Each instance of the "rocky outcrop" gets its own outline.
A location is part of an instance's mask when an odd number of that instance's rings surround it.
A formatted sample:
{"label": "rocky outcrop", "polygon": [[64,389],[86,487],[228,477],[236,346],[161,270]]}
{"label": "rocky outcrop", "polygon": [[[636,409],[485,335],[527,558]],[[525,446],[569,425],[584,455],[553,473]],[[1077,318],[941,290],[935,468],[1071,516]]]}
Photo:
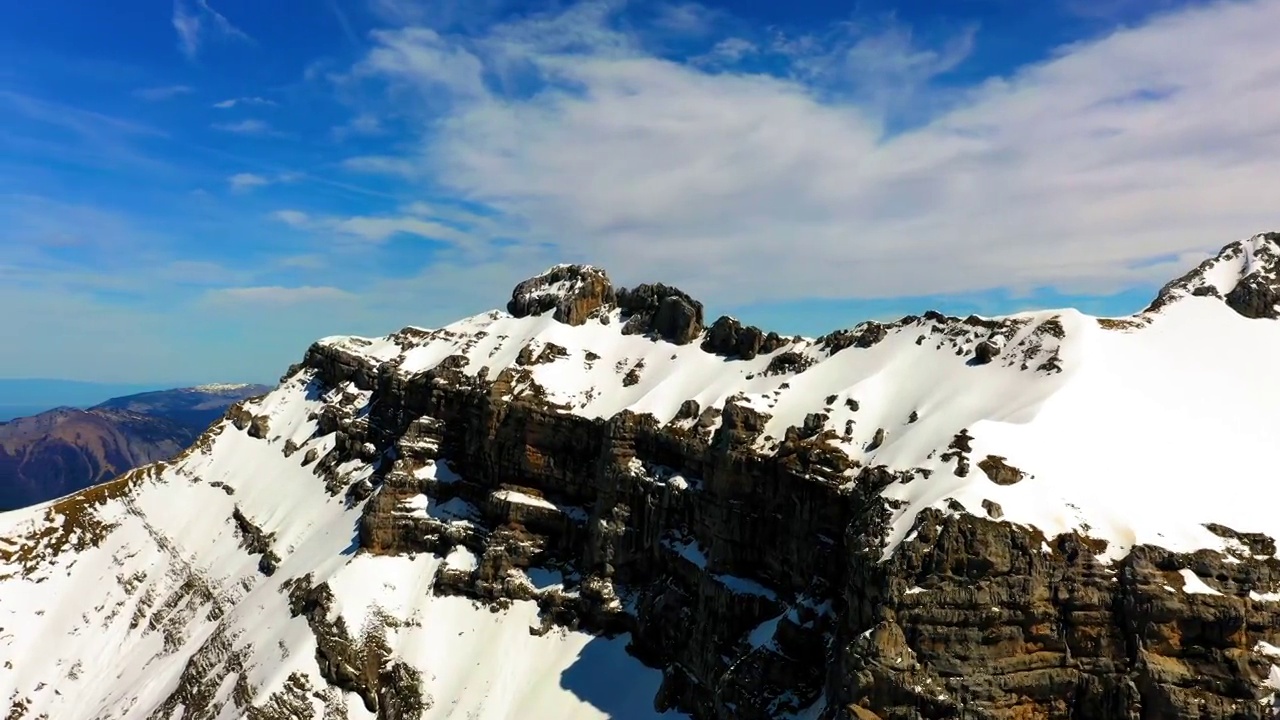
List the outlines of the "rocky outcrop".
{"label": "rocky outcrop", "polygon": [[[898,720],[921,718],[1144,720],[1148,718],[1266,718],[1267,648],[1280,643],[1280,573],[1272,539],[1214,530],[1248,548],[1231,557],[1207,552],[1184,556],[1141,545],[1116,564],[1103,559],[1105,543],[1072,534],[1053,537],[1004,521],[998,504],[921,513],[908,539],[884,558],[889,506],[881,490],[913,475],[859,465],[829,442],[836,437],[819,414],[790,429],[775,451],[753,449],[769,415],[733,398],[717,409],[687,403],[669,425],[630,411],[605,420],[574,416],[531,395],[509,395],[520,369],[501,372],[492,382],[460,372],[460,360],[409,377],[331,346],[315,346],[304,361],[324,388],[350,382],[372,396],[367,417],[331,421],[341,452],[385,458],[364,508],[359,535],[360,552],[387,554],[431,552],[444,558],[433,592],[464,595],[498,607],[530,599],[542,610],[544,631],[556,626],[610,635],[630,632],[632,653],[664,674],[656,705],[704,718],[773,719],[821,702],[827,718]],[[325,650],[326,679],[360,693],[372,707],[387,680],[367,666],[370,649]],[[996,484],[1016,483],[1024,474],[996,455],[971,461]],[[961,430],[945,451],[959,476],[970,472],[971,435]],[[971,335],[957,336],[958,353],[991,335],[995,324],[975,318]],[[1029,334],[1038,349],[1061,334],[1061,326],[1049,321]],[[874,326],[847,336],[850,343],[874,342]],[[1004,348],[1004,362],[1021,362],[1019,348]],[[779,363],[805,363],[806,356],[783,354]]]}
{"label": "rocky outcrop", "polygon": [[[423,710],[431,706],[432,699],[422,695],[419,671],[391,657],[385,637],[386,626],[365,631],[361,637],[355,638],[340,614],[336,612],[333,593],[326,584],[313,585],[311,576],[306,575],[287,582],[281,589],[288,594],[292,615],[306,620],[316,639],[316,660],[322,677],[333,686],[355,694],[361,698],[366,709],[380,720],[415,720],[420,717]],[[278,693],[273,700],[279,702],[284,698]]]}
{"label": "rocky outcrop", "polygon": [[703,329],[703,305],[679,289],[658,283],[654,284],[642,284],[634,288],[620,290],[617,296],[618,306],[625,321],[623,334],[653,334],[676,344],[688,344],[701,336]]}
{"label": "rocky outcrop", "polygon": [[704,351],[728,357],[749,360],[763,354],[769,354],[785,346],[787,340],[773,332],[766,333],[756,326],[744,326],[736,319],[726,316],[721,316],[711,325],[701,346]]}
{"label": "rocky outcrop", "polygon": [[1280,233],[1269,232],[1226,245],[1217,255],[1206,260],[1194,269],[1164,286],[1144,313],[1158,312],[1180,298],[1189,296],[1217,298],[1241,315],[1253,319],[1275,319],[1280,317]]}
{"label": "rocky outcrop", "polygon": [[510,300],[507,305],[508,312],[517,317],[543,314],[551,310],[556,320],[570,325],[581,325],[596,312],[602,309],[611,309],[615,302],[615,292],[607,274],[602,270],[586,265],[558,265],[539,275],[519,283],[514,289]]}
{"label": "rocky outcrop", "polygon": [[842,718],[1090,718],[1136,720],[1148,718],[1265,718],[1274,712],[1264,700],[1270,663],[1256,648],[1277,639],[1280,605],[1253,600],[1280,580],[1278,561],[1223,557],[1210,551],[1183,556],[1148,546],[1137,547],[1117,565],[1100,562],[1101,544],[1072,534],[1049,539],[1032,530],[964,514],[947,516],[933,509],[920,515],[910,540],[885,563],[853,546],[845,596],[849,610],[843,617],[835,686],[827,689]]}

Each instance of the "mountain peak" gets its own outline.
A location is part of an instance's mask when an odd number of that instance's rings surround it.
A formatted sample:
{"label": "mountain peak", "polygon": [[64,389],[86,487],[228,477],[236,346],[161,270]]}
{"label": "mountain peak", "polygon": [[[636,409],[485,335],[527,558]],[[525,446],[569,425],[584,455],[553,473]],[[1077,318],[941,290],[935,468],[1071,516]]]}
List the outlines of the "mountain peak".
{"label": "mountain peak", "polygon": [[1215,256],[1208,259],[1186,274],[1165,285],[1147,310],[1156,312],[1170,303],[1189,296],[1218,298],[1242,316],[1250,318],[1280,318],[1280,238],[1280,232],[1266,232],[1225,245]]}
{"label": "mountain peak", "polygon": [[604,271],[589,265],[575,264],[558,264],[535,276],[517,284],[507,305],[508,312],[518,318],[543,314],[549,311],[555,311],[553,317],[560,322],[571,325],[580,325],[602,308],[606,310],[614,308],[616,296],[612,283]]}
{"label": "mountain peak", "polygon": [[687,344],[700,337],[704,329],[704,306],[679,288],[660,283],[643,283],[633,288],[615,288],[604,270],[590,265],[574,264],[559,264],[516,285],[507,306],[508,312],[516,318],[542,315],[551,311],[555,320],[571,326],[583,325],[592,318],[605,323],[611,322],[611,315],[615,310],[624,324],[622,331],[626,335],[640,334],[657,336],[678,344]]}

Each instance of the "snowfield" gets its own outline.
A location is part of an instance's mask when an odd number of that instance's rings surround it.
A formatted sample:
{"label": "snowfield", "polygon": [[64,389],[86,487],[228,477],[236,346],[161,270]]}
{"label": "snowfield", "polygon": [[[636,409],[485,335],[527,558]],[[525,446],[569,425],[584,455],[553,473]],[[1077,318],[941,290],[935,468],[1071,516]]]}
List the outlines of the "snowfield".
{"label": "snowfield", "polygon": [[[698,419],[677,417],[690,399],[703,411],[735,403],[769,415],[757,446],[767,452],[794,427],[816,422],[833,433],[831,443],[865,466],[882,465],[911,477],[883,491],[896,502],[888,554],[924,508],[985,513],[984,500],[999,504],[1005,521],[1033,526],[1050,535],[1074,530],[1109,541],[1108,558],[1121,558],[1133,544],[1148,543],[1179,551],[1242,549],[1206,529],[1206,522],[1280,537],[1272,442],[1280,428],[1280,322],[1243,317],[1220,299],[1243,277],[1273,272],[1274,240],[1256,238],[1205,266],[1161,307],[1129,318],[1099,319],[1071,310],[1033,312],[975,322],[928,316],[886,326],[881,340],[832,352],[822,340],[800,338],[753,360],[730,359],[640,335],[623,335],[617,310],[575,328],[545,316],[517,318],[496,310],[435,330],[375,338],[332,337],[320,342],[413,375],[463,353],[466,374],[522,368],[518,392],[533,383],[567,412],[600,419],[627,410],[690,425]],[[536,604],[523,601],[498,614],[465,599],[430,594],[438,567],[475,568],[475,554],[458,548],[447,557],[375,557],[354,553],[360,509],[330,495],[304,456],[332,449],[333,435],[318,435],[315,415],[327,401],[304,369],[249,407],[269,419],[269,437],[258,439],[224,419],[184,458],[136,471],[103,489],[0,516],[0,698],[35,719],[183,717],[172,697],[184,674],[197,666],[222,679],[214,694],[221,718],[241,717],[231,697],[243,692],[257,705],[300,675],[309,680],[314,717],[341,706],[351,718],[371,717],[356,695],[331,689],[317,672],[315,637],[304,618],[291,616],[287,583],[304,575],[330,583],[344,624],[356,632],[386,615],[397,620],[387,639],[395,656],[420,669],[429,719],[649,718],[661,675],[625,654],[626,638],[605,640],[574,632],[529,633],[538,623]],[[234,517],[238,513],[264,534],[279,563],[265,576]],[[405,504],[407,511],[449,520],[465,519],[468,509],[419,497]],[[994,456],[1020,480],[998,485],[980,465]],[[748,579],[724,576],[721,581],[746,593],[772,592]],[[556,508],[541,498],[504,490],[505,501]],[[444,483],[456,477],[442,460],[421,470]],[[696,543],[678,548],[690,563],[707,563]],[[983,341],[996,351],[991,362],[974,362]],[[668,481],[698,492],[699,479],[676,477]],[[1179,592],[1206,593],[1192,575]],[[352,480],[372,474],[372,466],[352,466]],[[530,577],[536,587],[554,586],[556,577]],[[546,356],[536,363],[520,362],[521,351]]]}
{"label": "snowfield", "polygon": [[[650,709],[661,676],[624,653],[625,637],[610,641],[579,633],[553,632],[537,638],[528,629],[539,625],[536,604],[526,601],[499,615],[460,597],[434,597],[428,592],[440,559],[351,555],[360,508],[346,509],[302,463],[303,452],[284,457],[284,439],[309,437],[316,424],[306,418],[322,401],[309,398],[306,378],[295,378],[265,398],[257,408],[272,415],[272,439],[258,440],[224,422],[210,446],[158,472],[136,472],[137,485],[127,496],[106,501],[97,511],[102,523],[112,524],[96,547],[54,554],[47,544],[31,551],[42,558],[31,573],[22,573],[17,556],[8,556],[0,571],[0,698],[25,710],[23,717],[68,719],[151,718],[163,707],[191,658],[212,657],[215,667],[231,660],[228,649],[216,650],[220,637],[247,651],[246,682],[259,702],[282,688],[293,673],[306,675],[317,690],[327,687],[316,671],[315,639],[304,618],[291,618],[284,581],[307,573],[332,585],[347,626],[357,630],[384,613],[405,622],[389,639],[396,655],[424,671],[424,691],[436,701],[422,718],[500,719],[522,715],[578,720],[659,717]],[[275,534],[272,546],[282,559],[273,577],[260,575],[257,556],[243,550],[231,515],[236,507],[266,532]],[[0,559],[44,525],[44,506],[0,515]],[[216,696],[225,720],[243,716],[229,700],[238,679],[231,671]],[[355,695],[331,693],[351,718],[372,718]],[[314,717],[324,716],[326,701],[314,698]],[[328,438],[311,441],[321,448]]]}

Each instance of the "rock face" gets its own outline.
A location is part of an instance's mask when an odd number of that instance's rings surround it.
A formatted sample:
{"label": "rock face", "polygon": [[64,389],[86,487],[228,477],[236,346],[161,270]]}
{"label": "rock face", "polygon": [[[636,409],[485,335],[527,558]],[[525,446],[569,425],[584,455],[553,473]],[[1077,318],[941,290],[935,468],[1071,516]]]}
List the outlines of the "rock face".
{"label": "rock face", "polygon": [[626,322],[623,332],[627,334],[639,334],[652,333],[662,338],[681,345],[692,342],[700,336],[703,330],[703,305],[679,289],[660,284],[643,284],[631,289],[620,290],[618,294],[618,305]]}
{"label": "rock face", "polygon": [[642,284],[633,288],[615,290],[605,271],[586,265],[558,265],[543,273],[517,284],[506,309],[516,317],[539,315],[552,311],[555,320],[571,325],[580,325],[600,313],[618,309],[625,323],[623,330],[625,334],[651,334],[678,344],[687,344],[700,337],[703,331],[703,305],[679,289],[662,284]]}
{"label": "rock face", "polygon": [[714,354],[750,360],[761,354],[769,354],[785,345],[786,340],[774,332],[767,333],[754,326],[745,326],[735,319],[727,316],[721,316],[710,327],[702,344],[702,349]]}
{"label": "rock face", "polygon": [[1227,245],[1219,254],[1206,260],[1193,270],[1165,285],[1147,310],[1158,310],[1181,297],[1190,296],[1218,298],[1242,316],[1252,319],[1280,317],[1280,233],[1269,232]]}
{"label": "rock face", "polygon": [[[441,569],[436,589],[501,605],[533,598],[543,610],[544,624],[604,634],[631,633],[634,655],[665,673],[656,704],[702,719],[778,718],[811,706],[826,708],[819,717],[857,720],[935,718],[1142,720],[1149,718],[1265,718],[1272,712],[1263,700],[1271,662],[1257,649],[1280,643],[1280,604],[1255,601],[1280,589],[1280,563],[1263,552],[1175,554],[1152,546],[1137,546],[1118,564],[1100,560],[1107,544],[1071,533],[1049,538],[1037,530],[965,513],[920,513],[908,540],[882,560],[889,505],[879,492],[902,477],[881,467],[856,468],[845,454],[829,449],[817,416],[773,454],[751,449],[769,415],[729,402],[714,433],[627,412],[602,421],[568,415],[533,398],[507,399],[510,377],[489,381],[460,374],[450,362],[408,381],[323,346],[314,346],[303,363],[328,385],[352,381],[373,394],[373,414],[340,445],[393,447],[395,458],[364,510],[359,540],[362,551],[381,554],[431,553],[475,561]],[[976,463],[997,485],[1017,482],[1024,474],[993,455]],[[423,494],[457,517],[409,517],[404,503]],[[555,572],[564,586],[539,592],[524,579],[534,572]],[[970,437],[962,431],[950,449],[961,456],[970,450]],[[697,405],[682,407],[678,418],[698,415]],[[999,505],[987,503],[988,517],[1000,518]]]}
{"label": "rock face", "polygon": [[[461,717],[431,681],[454,670],[448,651],[405,658],[441,635],[414,634],[434,620],[395,609],[454,606],[438,620],[451,636],[477,604],[495,618],[522,608],[536,619],[521,639],[548,639],[568,630],[627,641],[629,654],[662,675],[650,699],[606,714],[670,709],[697,720],[1260,720],[1277,717],[1280,653],[1280,566],[1274,538],[1213,523],[1198,526],[1218,549],[1177,552],[1141,542],[1114,548],[1085,528],[1052,534],[1018,519],[1044,470],[1014,448],[993,455],[982,420],[1031,426],[1036,403],[1073,379],[1072,334],[1141,333],[1150,315],[1109,324],[1062,311],[995,319],[927,314],[891,323],[867,323],[811,341],[785,340],[723,317],[704,331],[701,305],[674,288],[654,284],[614,293],[602,271],[563,265],[515,289],[510,308],[519,317],[550,312],[567,325],[621,317],[612,347],[574,345],[579,333],[555,325],[541,338],[499,312],[436,331],[408,329],[380,341],[348,338],[316,342],[271,397],[237,404],[187,455],[243,453],[204,464],[178,459],[60,503],[16,541],[0,536],[0,581],[49,566],[57,578],[74,571],[56,555],[79,543],[124,564],[143,551],[135,573],[116,577],[134,626],[160,633],[173,684],[146,716],[196,720],[233,715],[256,720]],[[991,386],[1013,398],[961,421],[946,401],[972,407]],[[92,545],[129,522],[142,547]],[[1191,279],[1168,294],[1201,307],[1208,285]],[[178,558],[147,591],[138,592],[156,556]],[[1234,256],[1251,277],[1265,253],[1250,245]],[[172,498],[192,499],[200,518],[171,517]],[[918,441],[919,458],[890,466],[883,459]],[[1268,325],[1232,307],[1211,320]],[[654,374],[680,372],[675,363],[698,370],[672,388]],[[54,701],[23,685],[9,702]],[[83,562],[75,572],[101,583],[102,569]],[[1144,464],[1176,443],[1141,447]],[[135,499],[133,491],[154,481],[161,492]],[[210,528],[213,536],[186,535],[189,524]],[[279,649],[256,636],[278,631]],[[220,542],[232,551],[198,558]],[[92,506],[121,503],[99,518]]]}
{"label": "rock face", "polygon": [[615,291],[606,273],[602,270],[586,265],[558,265],[539,275],[522,282],[515,287],[507,306],[508,312],[517,317],[543,314],[552,310],[555,320],[571,325],[580,325],[600,309],[611,309],[615,302]]}

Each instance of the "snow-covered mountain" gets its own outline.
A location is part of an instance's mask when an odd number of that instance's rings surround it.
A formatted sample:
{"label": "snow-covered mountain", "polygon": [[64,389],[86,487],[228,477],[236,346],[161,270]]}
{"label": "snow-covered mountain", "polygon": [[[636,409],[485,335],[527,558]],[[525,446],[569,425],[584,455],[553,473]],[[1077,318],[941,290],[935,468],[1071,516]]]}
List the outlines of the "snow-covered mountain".
{"label": "snow-covered mountain", "polygon": [[961,319],[930,313],[888,324],[866,323],[816,339],[778,337],[724,317],[705,327],[700,303],[663,284],[616,290],[602,270],[562,265],[517,286],[507,307],[436,330],[408,328],[385,338],[330,337],[317,342],[269,395],[238,404],[185,454],[80,494],[0,517],[0,692],[15,718],[789,718],[1272,718],[1271,693],[1280,680],[1280,579],[1271,440],[1280,429],[1279,233],[1242,240],[1163,289],[1149,309],[1128,318],[1094,318],[1069,309]]}

